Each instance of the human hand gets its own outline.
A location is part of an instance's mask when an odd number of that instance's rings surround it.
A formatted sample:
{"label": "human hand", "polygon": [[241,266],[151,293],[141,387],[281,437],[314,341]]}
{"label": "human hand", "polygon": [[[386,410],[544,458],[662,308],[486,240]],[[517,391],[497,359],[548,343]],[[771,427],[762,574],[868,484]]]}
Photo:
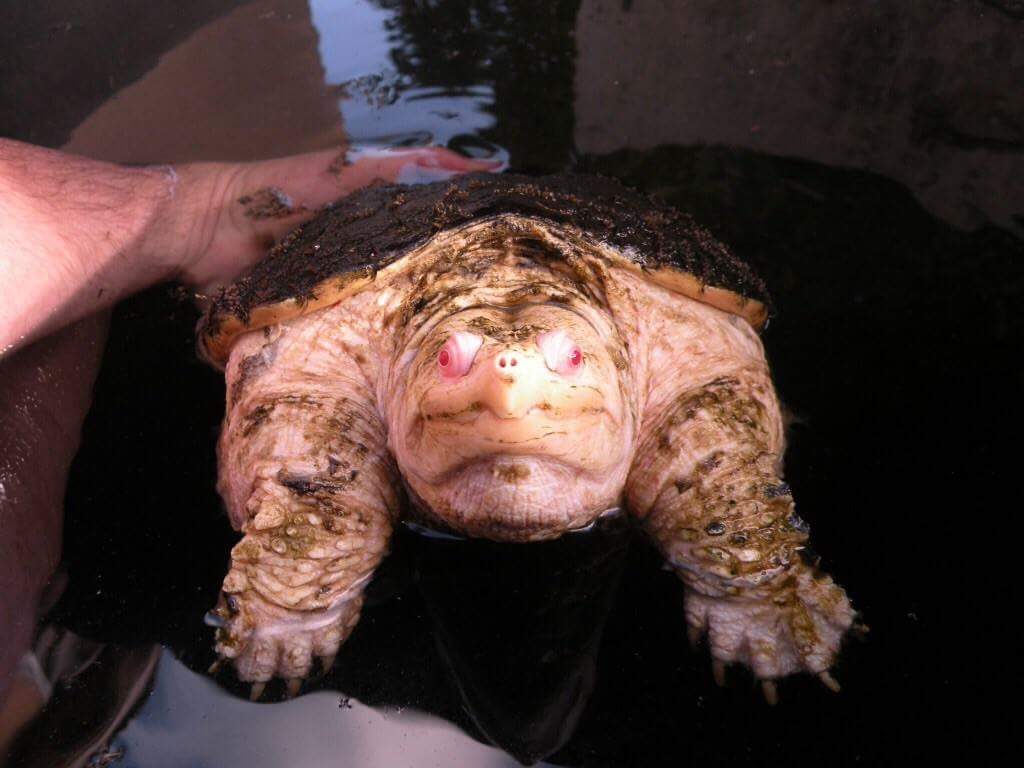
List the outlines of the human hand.
{"label": "human hand", "polygon": [[321,206],[377,181],[396,182],[422,182],[443,180],[463,173],[499,169],[501,163],[466,158],[441,147],[365,151],[344,156],[333,150],[243,165],[200,164],[180,168],[174,197],[185,196],[169,207],[168,216],[154,233],[158,239],[147,246],[155,253],[167,253],[171,260],[166,266],[178,279],[206,294],[229,282],[262,257],[271,245],[298,224],[312,216]]}
{"label": "human hand", "polygon": [[468,159],[440,147],[365,151],[348,155],[331,150],[254,163],[201,163],[161,167],[127,168],[0,139],[0,293],[6,297],[0,308],[0,359],[33,341],[152,284],[177,279],[201,292],[211,291],[235,278],[260,258],[274,241],[327,203],[374,182],[439,180],[470,171],[499,170],[502,163]]}

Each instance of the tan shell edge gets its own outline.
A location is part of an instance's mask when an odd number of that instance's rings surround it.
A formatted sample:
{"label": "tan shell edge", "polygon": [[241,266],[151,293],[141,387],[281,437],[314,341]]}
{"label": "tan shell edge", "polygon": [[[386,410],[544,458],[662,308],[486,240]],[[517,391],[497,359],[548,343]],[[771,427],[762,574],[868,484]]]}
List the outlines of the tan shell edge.
{"label": "tan shell edge", "polygon": [[694,275],[669,267],[662,267],[653,269],[640,269],[656,283],[665,288],[744,319],[756,330],[760,332],[764,327],[768,317],[768,310],[765,304],[760,301],[748,298],[729,290],[712,286],[704,286]]}
{"label": "tan shell edge", "polygon": [[213,336],[201,331],[198,341],[198,350],[201,357],[219,368],[223,368],[226,363],[235,339],[242,334],[266,327],[329,307],[363,290],[374,282],[374,275],[358,274],[353,280],[351,275],[328,280],[314,298],[306,300],[293,299],[257,307],[250,312],[248,322],[244,323],[235,315],[219,315],[218,330]]}

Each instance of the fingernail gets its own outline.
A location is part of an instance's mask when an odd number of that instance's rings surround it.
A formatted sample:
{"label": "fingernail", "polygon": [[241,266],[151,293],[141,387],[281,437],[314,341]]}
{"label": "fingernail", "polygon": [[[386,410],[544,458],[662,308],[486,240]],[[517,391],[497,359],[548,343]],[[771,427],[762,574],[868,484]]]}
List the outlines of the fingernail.
{"label": "fingernail", "polygon": [[493,170],[503,166],[505,161],[498,159],[473,158],[455,154],[447,154],[443,155],[429,154],[417,158],[417,166],[428,168],[447,168],[455,170],[475,169],[486,170]]}
{"label": "fingernail", "polygon": [[401,184],[420,184],[447,180],[465,171],[458,169],[451,169],[417,163],[410,163],[402,166],[396,176],[395,181]]}
{"label": "fingernail", "polygon": [[480,161],[483,165],[482,170],[495,173],[503,172],[509,168],[509,163],[507,157],[504,158],[500,157],[499,158],[482,161]]}

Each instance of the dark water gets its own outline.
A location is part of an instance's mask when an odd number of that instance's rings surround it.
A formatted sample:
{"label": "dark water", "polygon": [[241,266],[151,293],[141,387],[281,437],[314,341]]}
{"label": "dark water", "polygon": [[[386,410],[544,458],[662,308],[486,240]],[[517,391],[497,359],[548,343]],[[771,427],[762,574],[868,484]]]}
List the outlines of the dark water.
{"label": "dark water", "polygon": [[[706,650],[687,647],[680,583],[620,520],[551,544],[512,547],[402,535],[372,585],[362,619],[330,675],[310,683],[295,701],[252,704],[226,671],[210,676],[212,634],[201,618],[215,601],[234,537],[214,490],[214,443],[222,410],[222,379],[193,355],[194,310],[161,286],[119,306],[67,495],[64,562],[69,584],[47,621],[105,645],[102,655],[55,698],[15,745],[9,765],[57,765],[141,679],[143,691],[104,755],[123,766],[515,765],[515,758],[565,766],[825,764],[884,764],[980,754],[1009,723],[991,697],[1017,677],[1005,627],[1019,605],[1001,570],[1016,559],[1022,376],[1024,269],[1024,28],[1018,2],[938,3],[926,12],[905,3],[830,3],[798,13],[776,2],[753,11],[739,3],[398,1],[311,3],[308,14],[325,83],[346,85],[336,96],[343,126],[357,147],[442,142],[471,154],[500,156],[521,172],[588,171],[612,176],[691,212],[761,271],[779,310],[763,338],[781,396],[794,417],[785,468],[802,516],[812,524],[815,547],[871,627],[866,640],[847,643],[837,668],[841,695],[799,676],[781,684],[781,705],[767,708],[748,674],[732,669],[725,689],[714,686]],[[60,98],[55,112],[26,97],[7,135],[61,146],[80,122],[189,36],[249,6],[152,3],[142,39],[79,51],[50,17],[22,11],[24,35],[13,42],[21,68],[52,55],[65,59],[38,72]],[[101,37],[113,5],[98,3],[73,21]],[[13,95],[34,92],[6,70],[1,75]],[[63,73],[75,55],[80,81]]]}

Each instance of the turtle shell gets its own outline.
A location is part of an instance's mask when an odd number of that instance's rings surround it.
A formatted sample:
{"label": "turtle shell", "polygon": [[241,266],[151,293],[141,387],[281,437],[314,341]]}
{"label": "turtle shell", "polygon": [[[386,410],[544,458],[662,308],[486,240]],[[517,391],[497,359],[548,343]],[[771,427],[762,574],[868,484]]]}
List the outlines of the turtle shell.
{"label": "turtle shell", "polygon": [[241,334],[331,305],[372,284],[378,271],[445,231],[501,214],[510,214],[571,228],[615,253],[626,263],[663,287],[744,318],[760,331],[768,318],[770,302],[766,287],[749,266],[688,215],[667,207],[608,178],[567,174],[542,177],[480,173],[420,186],[375,185],[339,200],[290,233],[246,275],[220,292],[198,325],[199,353],[217,365],[225,363],[234,340]]}

